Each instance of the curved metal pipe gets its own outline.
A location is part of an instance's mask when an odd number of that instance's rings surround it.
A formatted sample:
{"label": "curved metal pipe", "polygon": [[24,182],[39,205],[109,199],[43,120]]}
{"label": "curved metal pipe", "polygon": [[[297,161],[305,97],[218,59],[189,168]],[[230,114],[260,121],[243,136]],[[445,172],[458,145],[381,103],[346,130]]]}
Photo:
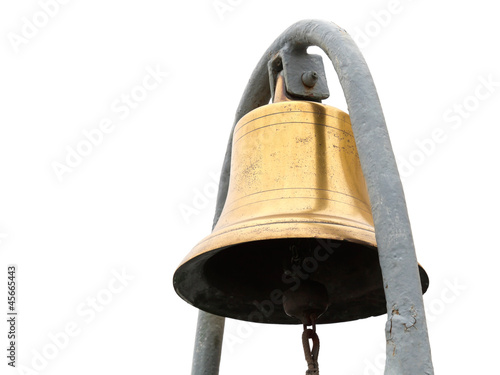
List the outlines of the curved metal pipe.
{"label": "curved metal pipe", "polygon": [[[282,48],[306,48],[313,45],[322,48],[332,62],[340,81],[346,100],[362,168],[370,197],[387,304],[388,320],[386,326],[387,352],[385,375],[432,375],[433,369],[417,262],[403,190],[378,95],[367,65],[359,49],[345,30],[330,22],[315,20],[305,20],[296,23],[283,32],[267,50],[260,60],[252,74],[238,107],[233,128],[241,117],[252,110],[268,103],[271,96],[267,68],[268,61]],[[214,224],[219,220],[227,195],[229,182],[233,131],[231,131],[221,175]]]}

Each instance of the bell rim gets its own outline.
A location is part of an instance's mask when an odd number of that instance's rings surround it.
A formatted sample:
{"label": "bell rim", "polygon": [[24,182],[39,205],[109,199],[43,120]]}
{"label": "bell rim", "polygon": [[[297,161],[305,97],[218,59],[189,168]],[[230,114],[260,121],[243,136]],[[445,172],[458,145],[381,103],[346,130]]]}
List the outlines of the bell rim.
{"label": "bell rim", "polygon": [[[250,224],[248,221],[220,228],[215,227],[213,232],[201,240],[195,246],[180,263],[176,271],[184,264],[195,257],[208,252],[234,245],[259,240],[267,240],[287,238],[309,238],[326,239],[342,241],[346,241],[376,248],[376,244],[374,228],[368,225],[363,225],[364,227],[349,225],[348,220],[337,218],[337,222],[320,221],[310,218],[298,217],[295,214],[294,218],[277,222],[269,222],[269,219],[265,219],[253,220],[255,224]],[[237,239],[230,235],[234,233],[238,233]],[[355,237],[352,233],[356,233],[359,237]]]}
{"label": "bell rim", "polygon": [[[178,281],[183,276],[192,275],[189,269],[199,267],[200,263],[203,267],[214,256],[225,251],[229,251],[233,246],[229,245],[224,247],[206,251],[182,263],[177,269],[174,274],[173,279],[174,288],[176,292],[184,301],[197,308],[206,312],[217,315],[239,320],[267,324],[284,324],[288,325],[301,324],[297,319],[290,317],[283,318],[282,313],[279,319],[275,317],[265,320],[255,320],[251,318],[252,312],[245,314],[232,313],[231,310],[217,310],[205,303],[205,305],[191,299],[183,293],[184,289],[189,289],[190,287],[186,285],[182,286]],[[347,319],[329,320],[320,319],[317,324],[327,324],[351,321],[373,317],[382,315],[388,313],[385,304],[378,304],[379,308],[372,310],[355,313]],[[356,243],[360,245],[369,251],[374,251],[378,259],[378,247],[346,239],[341,240],[330,238],[292,237],[294,238],[285,238],[289,240],[302,239],[332,240],[341,242]],[[418,262],[418,269],[421,281],[422,295],[428,290],[429,284],[429,278],[427,273],[423,267]],[[251,241],[256,243],[267,241],[262,239]]]}

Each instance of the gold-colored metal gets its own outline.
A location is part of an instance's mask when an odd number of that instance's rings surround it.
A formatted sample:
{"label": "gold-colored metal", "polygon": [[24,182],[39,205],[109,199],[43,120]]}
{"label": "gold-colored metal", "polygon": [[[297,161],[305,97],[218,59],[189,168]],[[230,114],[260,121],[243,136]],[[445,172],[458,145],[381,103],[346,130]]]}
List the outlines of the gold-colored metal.
{"label": "gold-colored metal", "polygon": [[281,72],[277,75],[276,82],[276,86],[274,92],[274,97],[273,102],[277,103],[278,102],[290,101],[294,100],[288,97],[286,90],[285,81],[283,76],[283,72]]}
{"label": "gold-colored metal", "polygon": [[384,313],[386,308],[378,260],[371,208],[348,115],[342,111],[320,103],[301,101],[285,101],[264,106],[251,111],[239,121],[234,129],[230,184],[225,206],[218,222],[212,233],[200,242],[185,258],[174,275],[174,285],[178,294],[188,302],[208,312],[239,319],[276,323],[301,323],[282,312],[281,297],[284,291],[307,279],[321,282],[328,288],[330,308],[317,323],[351,320]]}
{"label": "gold-colored metal", "polygon": [[256,109],[243,118],[235,127],[234,134],[230,186],[223,212],[212,234],[200,242],[187,257],[185,261],[201,253],[237,243],[266,239],[298,237],[316,237],[342,240],[347,239],[376,247],[375,235],[369,200],[348,115],[338,109],[314,102],[294,101],[276,103]]}

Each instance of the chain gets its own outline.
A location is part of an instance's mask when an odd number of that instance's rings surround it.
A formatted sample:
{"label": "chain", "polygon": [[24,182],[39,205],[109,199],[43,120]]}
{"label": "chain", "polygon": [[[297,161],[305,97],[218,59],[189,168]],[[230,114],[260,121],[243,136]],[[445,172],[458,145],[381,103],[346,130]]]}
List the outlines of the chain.
{"label": "chain", "polygon": [[[319,375],[318,358],[320,344],[318,335],[316,333],[316,326],[314,321],[311,329],[304,325],[304,331],[302,335],[302,340],[305,357],[308,367],[305,375]],[[312,350],[309,343],[309,342],[310,338],[312,341]]]}

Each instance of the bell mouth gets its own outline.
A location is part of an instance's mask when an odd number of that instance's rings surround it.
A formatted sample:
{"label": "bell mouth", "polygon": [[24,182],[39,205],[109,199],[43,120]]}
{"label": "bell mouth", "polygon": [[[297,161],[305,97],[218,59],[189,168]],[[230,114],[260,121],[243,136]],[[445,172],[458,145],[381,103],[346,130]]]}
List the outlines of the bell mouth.
{"label": "bell mouth", "polygon": [[[282,297],[287,290],[299,288],[302,282],[311,281],[321,283],[327,288],[329,309],[318,319],[317,324],[349,321],[387,313],[382,276],[376,247],[347,241],[317,238],[280,238],[246,242],[208,251],[188,260],[179,267],[174,275],[174,286],[176,291],[184,300],[200,309],[213,314],[241,320],[264,323],[283,324],[301,324],[300,320],[289,316],[284,311]],[[428,275],[420,265],[419,270],[423,293],[427,290],[429,283]],[[292,248],[298,249],[301,256],[293,261]]]}

